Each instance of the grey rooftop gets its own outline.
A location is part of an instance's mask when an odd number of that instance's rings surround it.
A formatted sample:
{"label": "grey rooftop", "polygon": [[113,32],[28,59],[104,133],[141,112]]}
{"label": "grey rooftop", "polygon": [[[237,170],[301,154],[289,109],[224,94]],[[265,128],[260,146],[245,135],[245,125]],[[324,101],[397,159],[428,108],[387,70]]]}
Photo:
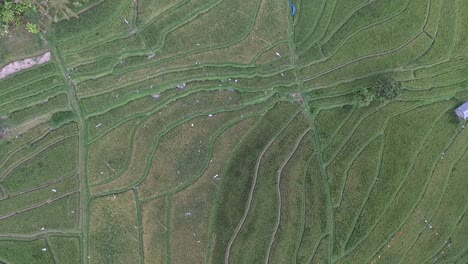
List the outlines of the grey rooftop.
{"label": "grey rooftop", "polygon": [[465,102],[465,103],[458,107],[455,111],[455,112],[459,118],[466,119],[468,119],[468,102]]}

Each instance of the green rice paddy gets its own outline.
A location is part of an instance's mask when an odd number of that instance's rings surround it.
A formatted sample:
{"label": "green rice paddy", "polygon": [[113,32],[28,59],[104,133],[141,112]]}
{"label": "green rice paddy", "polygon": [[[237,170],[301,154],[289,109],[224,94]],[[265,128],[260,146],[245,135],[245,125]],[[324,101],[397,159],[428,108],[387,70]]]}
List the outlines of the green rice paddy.
{"label": "green rice paddy", "polygon": [[[468,132],[453,111],[468,99],[468,2],[460,0],[294,0],[289,1],[241,0],[103,0],[78,3],[74,8],[79,17],[53,23],[44,35],[47,43],[18,31],[16,37],[0,39],[0,65],[51,50],[52,61],[0,79],[0,263],[181,263],[249,263],[339,263],[468,263],[468,164]],[[374,90],[378,81],[387,77],[401,84],[401,94],[394,100],[374,100],[367,106],[358,106],[355,92],[365,89]],[[22,50],[14,51],[14,45],[24,45]]]}

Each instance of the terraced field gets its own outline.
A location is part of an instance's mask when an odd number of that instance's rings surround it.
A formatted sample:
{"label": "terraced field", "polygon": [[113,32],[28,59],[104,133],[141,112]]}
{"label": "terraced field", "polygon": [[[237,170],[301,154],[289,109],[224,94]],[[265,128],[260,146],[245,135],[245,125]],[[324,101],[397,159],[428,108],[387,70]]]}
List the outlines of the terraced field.
{"label": "terraced field", "polygon": [[[103,0],[88,2],[79,17],[54,23],[47,33],[47,48],[52,54],[52,61],[0,79],[0,184],[0,263],[9,263],[329,263],[468,263],[468,176],[468,132],[453,110],[468,99],[468,2],[461,0],[309,0],[277,1],[255,0]],[[401,84],[402,94],[394,101],[372,101],[369,106],[357,106],[355,93],[363,89],[371,89],[383,78],[390,78]],[[12,52],[0,57],[12,60]]]}

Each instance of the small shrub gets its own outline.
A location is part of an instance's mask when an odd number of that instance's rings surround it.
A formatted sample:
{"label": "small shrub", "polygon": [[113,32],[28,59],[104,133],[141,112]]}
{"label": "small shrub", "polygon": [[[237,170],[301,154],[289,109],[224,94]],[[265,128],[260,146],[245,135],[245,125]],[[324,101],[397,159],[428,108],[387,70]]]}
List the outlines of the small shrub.
{"label": "small shrub", "polygon": [[26,25],[26,29],[29,30],[27,31],[33,34],[39,34],[40,32],[40,30],[38,26],[36,25],[38,24],[29,23],[29,21]]}
{"label": "small shrub", "polygon": [[355,94],[355,101],[358,107],[368,106],[374,99],[375,97],[369,90],[364,88],[365,89],[358,90]]}
{"label": "small shrub", "polygon": [[53,114],[50,121],[51,125],[51,127],[55,129],[65,124],[75,120],[75,116],[73,112],[71,111],[60,111],[62,112],[57,112]]}

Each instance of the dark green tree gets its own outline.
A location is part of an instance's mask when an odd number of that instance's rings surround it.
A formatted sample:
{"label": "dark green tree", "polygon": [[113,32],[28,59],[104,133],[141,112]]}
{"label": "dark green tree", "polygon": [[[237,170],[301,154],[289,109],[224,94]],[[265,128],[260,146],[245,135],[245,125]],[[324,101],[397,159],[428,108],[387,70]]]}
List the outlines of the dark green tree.
{"label": "dark green tree", "polygon": [[389,78],[385,78],[377,81],[375,89],[375,96],[378,100],[383,101],[392,101],[398,98],[401,93],[401,83],[394,80],[395,79]]}

